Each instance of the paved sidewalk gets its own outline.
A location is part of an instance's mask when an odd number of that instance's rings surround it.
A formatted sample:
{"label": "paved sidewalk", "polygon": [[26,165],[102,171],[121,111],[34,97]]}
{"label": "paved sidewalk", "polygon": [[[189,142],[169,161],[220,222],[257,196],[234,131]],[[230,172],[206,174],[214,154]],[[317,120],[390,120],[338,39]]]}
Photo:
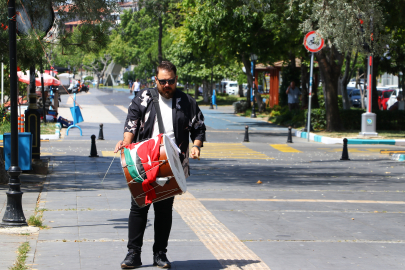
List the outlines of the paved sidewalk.
{"label": "paved sidewalk", "polygon": [[[5,229],[0,229],[0,270],[7,269],[12,266],[17,256],[16,252],[19,246],[24,242],[29,241],[31,246],[35,245],[36,241],[35,240],[38,234],[36,233],[29,235],[25,235],[19,232],[13,233],[5,233]],[[27,174],[21,174],[20,179],[22,184],[21,189],[24,193],[22,199],[22,206],[26,220],[28,220],[30,216],[34,214],[36,203],[42,187],[42,183],[46,180],[46,176]],[[10,187],[7,185],[0,185],[0,222],[4,215],[7,203],[7,197],[6,192]],[[34,257],[31,253],[31,259]]]}
{"label": "paved sidewalk", "polygon": [[[405,177],[402,164],[379,155],[379,149],[362,147],[350,153],[352,161],[340,161],[341,145],[322,145],[297,137],[287,150],[284,146],[286,139],[286,129],[269,124],[264,121],[233,116],[229,107],[211,111],[204,107],[209,132],[201,161],[191,161],[192,176],[187,180],[189,193],[176,197],[173,214],[174,218],[167,255],[173,264],[173,269],[207,270],[232,269],[332,269],[403,269],[405,244],[403,223],[405,202],[403,198]],[[0,257],[0,270],[5,270],[12,265],[20,242],[30,241],[31,248],[27,262],[32,269],[120,269],[120,263],[126,254],[127,226],[130,203],[130,196],[117,156],[103,182],[103,178],[112,160],[111,153],[116,141],[120,139],[125,112],[119,106],[130,99],[126,96],[110,96],[92,90],[91,94],[81,95],[79,101],[88,114],[81,126],[85,134],[81,138],[76,130],[61,140],[43,143],[41,149],[49,159],[49,173],[45,179],[23,175],[23,200],[26,217],[33,211],[41,186],[34,186],[44,180],[39,207],[44,210],[44,224],[49,227],[29,236],[1,234]],[[152,254],[154,214],[151,208],[145,234],[142,262],[149,269],[159,269],[152,266]],[[98,158],[89,158],[91,133],[97,135],[99,118],[104,120],[104,141],[97,141]],[[251,127],[250,143],[242,143],[245,123]],[[3,203],[5,197],[3,188],[0,198]],[[28,181],[33,182],[33,186],[27,186]]]}
{"label": "paved sidewalk", "polygon": [[[113,158],[90,158],[83,155],[79,156],[75,152],[65,156],[51,157],[49,171],[41,196],[39,208],[45,209],[43,217],[45,225],[49,227],[40,231],[36,241],[31,245],[30,258],[34,257],[32,264],[32,269],[120,269],[120,263],[127,253],[127,225],[130,203],[130,194],[127,189],[118,158],[115,159],[103,183],[101,182]],[[175,210],[173,225],[170,239],[168,257],[173,263],[173,269],[222,269],[221,265]],[[150,269],[159,269],[152,266],[153,222],[153,208],[151,208],[145,236],[142,257],[143,264]]]}

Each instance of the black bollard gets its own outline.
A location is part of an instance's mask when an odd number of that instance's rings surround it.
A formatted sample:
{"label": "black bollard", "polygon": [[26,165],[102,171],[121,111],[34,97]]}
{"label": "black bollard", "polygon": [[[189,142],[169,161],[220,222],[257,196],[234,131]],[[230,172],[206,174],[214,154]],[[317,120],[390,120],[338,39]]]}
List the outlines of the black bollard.
{"label": "black bollard", "polygon": [[249,142],[249,137],[248,130],[249,126],[245,126],[245,131],[244,142]]}
{"label": "black bollard", "polygon": [[99,155],[97,153],[96,143],[95,141],[96,137],[93,133],[93,135],[91,135],[91,150],[89,158],[90,157],[99,157]]}
{"label": "black bollard", "polygon": [[291,129],[292,129],[290,125],[288,128],[288,136],[287,143],[293,143],[292,138],[292,133]]}
{"label": "black bollard", "polygon": [[344,138],[343,141],[343,147],[342,156],[340,160],[350,160],[349,158],[347,145],[348,141],[347,138]]}
{"label": "black bollard", "polygon": [[104,140],[103,133],[103,125],[101,122],[100,127],[98,139],[99,140]]}

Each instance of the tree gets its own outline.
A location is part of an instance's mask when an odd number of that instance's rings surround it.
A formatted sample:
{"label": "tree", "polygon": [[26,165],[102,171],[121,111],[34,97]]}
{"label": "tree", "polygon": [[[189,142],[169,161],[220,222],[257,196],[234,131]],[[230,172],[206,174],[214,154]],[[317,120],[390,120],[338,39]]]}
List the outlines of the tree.
{"label": "tree", "polygon": [[107,69],[108,65],[111,61],[112,57],[108,54],[100,54],[96,56],[95,56],[91,62],[87,65],[82,66],[89,70],[91,70],[96,74],[97,78],[97,89],[99,88],[100,80],[100,78],[104,77],[106,69]]}
{"label": "tree", "polygon": [[305,16],[302,26],[302,30],[306,32],[315,29],[325,40],[325,46],[321,51],[315,54],[319,64],[322,77],[325,95],[327,127],[327,131],[336,131],[342,129],[337,102],[338,86],[338,79],[341,73],[343,62],[345,52],[355,50],[359,51],[364,50],[364,45],[368,42],[370,51],[373,55],[381,55],[388,41],[388,37],[384,33],[383,13],[378,0],[372,0],[368,1],[364,0],[359,1],[341,0],[310,1],[304,0],[295,0],[302,6],[311,7],[310,11],[306,15],[301,12],[301,16]]}
{"label": "tree", "polygon": [[[209,0],[202,2],[196,0],[182,2],[182,11],[187,15],[183,24],[186,29],[186,40],[193,46],[193,51],[198,52],[199,48],[204,48],[204,52],[199,55],[205,58],[217,55],[222,59],[230,62],[235,60],[243,63],[246,70],[247,80],[250,87],[253,86],[253,77],[250,71],[250,56],[253,52],[258,56],[260,61],[265,62],[271,48],[266,43],[268,36],[273,34],[266,31],[263,27],[263,21],[264,11],[269,8],[269,1],[257,1],[229,0],[223,1],[213,0]],[[262,101],[256,88],[254,94],[260,110]]]}
{"label": "tree", "polygon": [[[405,7],[402,0],[382,0],[382,6],[384,9],[384,13],[386,21],[386,29],[387,33],[391,35],[393,41],[387,49],[386,53],[384,54],[380,63],[381,65],[381,70],[393,74],[397,74],[399,79],[398,83],[400,88],[405,89],[405,79],[404,81],[405,73],[405,19],[403,15],[405,11]],[[403,74],[401,79],[400,73]]]}
{"label": "tree", "polygon": [[144,7],[147,13],[153,18],[157,18],[158,24],[158,64],[162,63],[163,57],[162,50],[163,28],[164,28],[163,21],[164,23],[164,18],[167,14],[171,12],[171,10],[175,8],[174,4],[179,1],[173,0],[140,0],[139,2],[140,6]]}

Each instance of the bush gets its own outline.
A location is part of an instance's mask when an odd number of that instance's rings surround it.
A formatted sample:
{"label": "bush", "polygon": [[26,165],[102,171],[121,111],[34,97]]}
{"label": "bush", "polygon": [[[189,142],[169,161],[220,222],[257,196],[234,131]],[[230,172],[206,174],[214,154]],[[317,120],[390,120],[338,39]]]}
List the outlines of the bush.
{"label": "bush", "polygon": [[92,76],[87,76],[83,78],[83,81],[93,81],[94,79],[94,77]]}
{"label": "bush", "polygon": [[237,113],[241,113],[246,111],[248,106],[247,102],[245,100],[241,100],[241,101],[234,102],[233,104],[234,108],[234,112]]}
{"label": "bush", "polygon": [[[326,121],[326,112],[324,108],[320,108],[316,109],[311,109],[311,124],[313,128],[319,130],[326,129],[327,122]],[[308,110],[305,110],[305,116],[309,115],[308,114]]]}
{"label": "bush", "polygon": [[284,106],[284,107],[273,109],[270,114],[269,121],[276,124],[280,125],[296,127],[303,126],[305,122],[306,114],[304,114],[304,111],[300,110],[294,111],[296,110],[290,111],[289,112],[288,106]]}

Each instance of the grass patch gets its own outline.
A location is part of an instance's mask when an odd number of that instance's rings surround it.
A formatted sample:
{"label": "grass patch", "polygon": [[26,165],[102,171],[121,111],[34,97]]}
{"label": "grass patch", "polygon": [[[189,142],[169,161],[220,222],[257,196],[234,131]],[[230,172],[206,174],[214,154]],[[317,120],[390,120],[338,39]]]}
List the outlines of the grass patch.
{"label": "grass patch", "polygon": [[[41,134],[55,134],[55,128],[56,130],[55,123],[53,122],[49,123],[42,123],[40,124],[40,128]],[[11,131],[11,125],[9,122],[5,122],[5,123],[0,124],[0,134],[10,133]]]}
{"label": "grass patch", "polygon": [[[241,97],[233,95],[222,94],[218,94],[216,99],[217,101],[217,105],[220,106],[232,105],[235,102],[241,100],[246,100],[246,97]],[[210,103],[210,99],[209,102],[207,103],[206,104],[203,100],[203,96],[198,96],[198,97],[196,100],[198,105],[209,105]],[[191,94],[193,97],[195,96],[191,93]]]}
{"label": "grass patch", "polygon": [[36,208],[35,211],[34,215],[31,215],[27,221],[28,225],[38,227],[42,229],[48,228],[47,227],[46,225],[43,225],[42,216],[43,218],[43,212],[48,210],[46,209],[40,209]]}
{"label": "grass patch", "polygon": [[26,257],[27,259],[27,254],[30,249],[30,247],[29,242],[24,242],[18,249],[18,255],[15,263],[13,267],[9,268],[11,270],[26,270],[29,268],[25,265]]}
{"label": "grass patch", "polygon": [[27,221],[28,225],[42,228],[43,227],[42,218],[42,214],[33,214],[35,215],[31,215]]}

